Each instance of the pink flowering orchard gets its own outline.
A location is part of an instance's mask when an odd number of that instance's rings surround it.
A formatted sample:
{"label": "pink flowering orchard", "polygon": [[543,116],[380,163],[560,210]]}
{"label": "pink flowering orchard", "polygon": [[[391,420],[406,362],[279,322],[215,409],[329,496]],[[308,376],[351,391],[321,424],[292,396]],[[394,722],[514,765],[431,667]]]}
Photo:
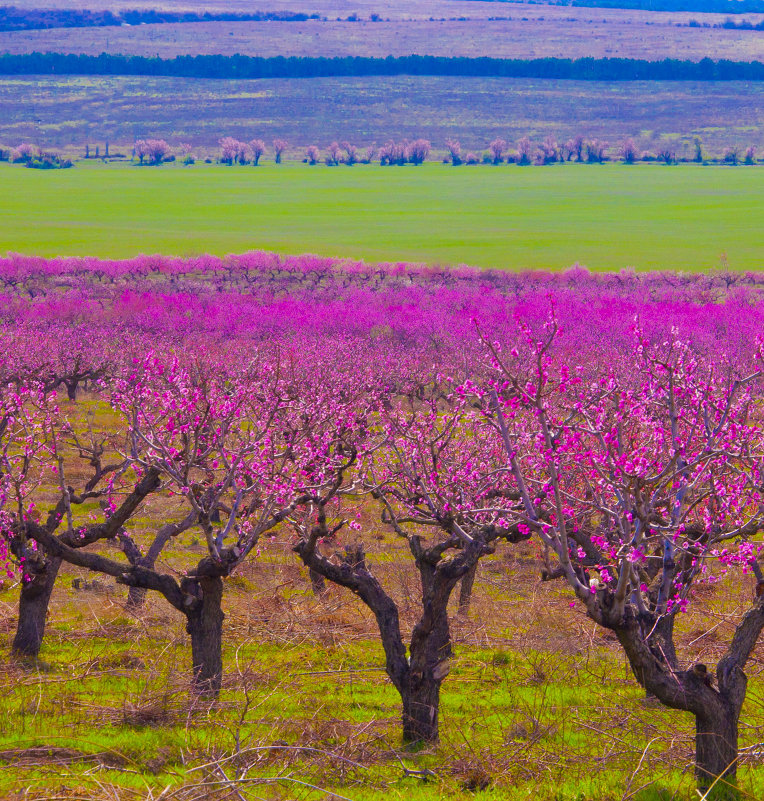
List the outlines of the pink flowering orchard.
{"label": "pink flowering orchard", "polygon": [[[164,599],[184,622],[190,639],[190,689],[214,701],[223,687],[225,585],[245,563],[256,560],[263,536],[280,540],[309,571],[318,592],[328,584],[357,595],[375,617],[388,678],[399,696],[404,741],[435,744],[442,734],[440,699],[457,650],[451,634],[454,611],[466,618],[480,564],[497,552],[534,541],[541,555],[533,574],[559,583],[592,621],[614,633],[638,683],[665,706],[694,715],[698,787],[733,782],[738,767],[738,737],[748,664],[764,624],[764,579],[760,568],[764,443],[760,331],[764,330],[764,278],[758,275],[590,274],[579,268],[557,275],[362,262],[257,252],[183,259],[147,255],[124,260],[0,258],[0,556],[4,573],[18,581],[19,610],[13,650],[29,660],[40,654],[58,572],[65,563],[112,577],[126,588],[125,610],[137,614],[148,592]],[[700,585],[738,586],[744,582],[751,599],[716,666],[682,662],[675,642],[678,616],[693,615],[693,593]],[[403,545],[417,593],[407,600],[411,629],[368,544],[381,539]],[[247,155],[234,140],[220,145],[231,162]],[[201,555],[188,549],[191,532],[203,545]]]}
{"label": "pink flowering orchard", "polygon": [[[630,364],[595,370],[555,358],[560,332],[554,319],[538,330],[523,329],[521,346],[505,350],[499,342],[484,341],[493,376],[476,392],[505,452],[524,506],[522,528],[535,534],[549,555],[546,574],[565,580],[591,619],[615,633],[638,681],[664,705],[694,714],[696,721],[696,771],[700,788],[707,789],[719,778],[733,779],[737,768],[738,723],[746,687],[745,667],[764,625],[763,579],[757,560],[761,546],[751,540],[764,528],[761,470],[764,442],[757,403],[761,392],[761,355],[757,349],[748,365],[703,356],[672,332],[651,339],[636,327]],[[704,581],[741,580],[733,564],[756,576],[757,592],[714,671],[703,664],[681,666],[673,643],[676,613],[687,611],[694,585]]]}

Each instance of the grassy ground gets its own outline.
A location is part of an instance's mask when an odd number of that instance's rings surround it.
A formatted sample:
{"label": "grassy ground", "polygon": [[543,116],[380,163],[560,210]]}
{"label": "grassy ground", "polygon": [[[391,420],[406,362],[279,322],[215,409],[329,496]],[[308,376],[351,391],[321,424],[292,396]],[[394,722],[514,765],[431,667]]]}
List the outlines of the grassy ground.
{"label": "grassy ground", "polygon": [[[442,691],[442,744],[414,755],[400,749],[399,699],[382,671],[383,659],[372,618],[358,601],[335,587],[322,602],[312,598],[306,578],[284,546],[275,542],[226,586],[225,685],[218,707],[191,703],[188,693],[189,645],[178,615],[155,597],[138,616],[126,612],[124,590],[106,582],[99,592],[73,589],[71,579],[82,574],[70,569],[59,577],[40,669],[9,662],[7,655],[14,624],[16,589],[10,586],[0,596],[0,766],[0,797],[7,799],[159,799],[181,801],[196,799],[407,799],[474,798],[559,801],[689,801],[692,797],[692,718],[645,703],[616,645],[578,611],[570,609],[560,586],[539,583],[522,549],[500,553],[482,566],[470,620],[453,619],[457,656]],[[737,595],[703,597],[697,613],[680,621],[681,658],[713,663],[731,632],[735,609],[752,591],[746,584]],[[750,682],[742,718],[740,783],[744,799],[760,799],[764,790],[764,654],[760,649],[747,670]],[[385,539],[370,548],[370,564],[402,606],[404,628],[411,630],[416,586],[404,550]]]}
{"label": "grassy ground", "polygon": [[566,268],[577,261],[599,271],[623,268],[695,270],[718,267],[722,261],[735,270],[761,269],[764,238],[759,221],[764,218],[764,172],[761,168],[642,165],[570,165],[547,167],[426,165],[422,167],[384,168],[377,165],[333,168],[293,164],[240,167],[165,165],[159,168],[81,163],[72,170],[43,173],[8,164],[0,166],[0,250],[33,254],[120,257],[149,252],[185,255],[208,251],[220,254],[259,248],[294,253],[307,252],[369,259],[461,263],[500,268]]}
{"label": "grassy ground", "polygon": [[514,144],[526,134],[538,142],[550,134],[561,142],[577,134],[608,140],[615,150],[623,137],[634,136],[641,147],[655,151],[667,140],[678,149],[678,155],[691,155],[694,136],[701,137],[708,152],[720,156],[728,145],[764,147],[764,83],[725,82],[594,82],[484,78],[390,77],[226,81],[138,77],[53,77],[26,76],[0,79],[0,145],[13,146],[27,140],[52,148],[73,148],[81,155],[87,142],[126,148],[138,138],[160,136],[175,144],[183,141],[216,153],[219,137],[230,134],[246,141],[259,136],[269,145],[275,136],[289,141],[293,155],[302,154],[307,145],[327,146],[332,140],[349,140],[360,147],[393,139],[426,137],[441,151],[448,137],[458,139],[465,150],[481,151],[498,135]]}

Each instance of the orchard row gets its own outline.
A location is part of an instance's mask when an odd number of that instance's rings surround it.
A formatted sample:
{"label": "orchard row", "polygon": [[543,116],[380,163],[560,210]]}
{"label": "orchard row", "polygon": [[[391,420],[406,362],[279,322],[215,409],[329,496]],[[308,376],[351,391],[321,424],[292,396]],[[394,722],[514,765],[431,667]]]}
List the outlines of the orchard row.
{"label": "orchard row", "polygon": [[[697,721],[696,762],[699,787],[736,775],[738,720],[746,692],[745,666],[764,627],[764,580],[758,560],[764,518],[762,390],[761,309],[757,276],[591,276],[579,270],[560,276],[519,276],[254,254],[186,261],[149,257],[123,262],[11,258],[1,263],[0,515],[3,553],[9,575],[21,576],[15,651],[35,657],[43,639],[47,607],[61,561],[110,576],[129,588],[129,604],[139,606],[151,590],[185,617],[190,636],[193,691],[215,698],[221,686],[225,580],[257,553],[264,536],[285,539],[312,576],[352,590],[375,614],[389,678],[401,696],[403,737],[409,741],[437,741],[439,700],[452,652],[447,605],[456,584],[469,585],[480,561],[499,549],[535,540],[542,576],[563,583],[593,622],[615,633],[638,682],[668,707],[692,713]],[[673,642],[676,616],[691,610],[694,589],[702,583],[751,582],[757,590],[715,671],[681,664]],[[376,576],[363,546],[381,526],[405,543],[422,585],[419,619],[406,643],[394,598]],[[201,557],[184,545],[188,530],[198,530],[206,547]],[[162,524],[146,532],[147,509]]]}
{"label": "orchard row", "polygon": [[[359,146],[349,141],[333,141],[323,151],[316,145],[308,145],[301,154],[301,162],[311,165],[323,164],[331,166],[379,163],[383,166],[419,165],[433,158],[454,166],[483,164],[546,165],[569,162],[595,164],[611,161],[633,164],[642,161],[675,164],[681,160],[704,164],[712,161],[729,165],[753,165],[758,163],[755,144],[744,148],[736,144],[728,146],[723,152],[712,157],[705,153],[700,138],[695,138],[692,159],[681,158],[675,143],[665,142],[656,151],[643,149],[633,137],[624,137],[614,148],[607,141],[578,135],[561,143],[549,134],[542,142],[534,142],[527,136],[520,138],[513,147],[507,140],[497,137],[489,143],[487,149],[479,152],[463,149],[459,141],[449,138],[441,155],[434,154],[430,141],[422,138],[389,141],[382,145]],[[136,139],[129,157],[139,164],[157,166],[178,160],[185,165],[191,165],[202,159],[208,163],[214,161],[210,154],[199,154],[190,143],[181,143],[173,147],[163,138]],[[268,144],[260,138],[244,141],[231,136],[220,138],[217,160],[226,165],[258,165],[268,154]],[[25,142],[7,150],[0,149],[0,158],[38,168],[73,167],[72,160]],[[86,144],[85,159],[125,159],[127,154],[110,151],[106,142],[103,154],[97,146],[92,153]],[[289,143],[280,137],[272,141],[272,160],[279,165],[286,159]]]}

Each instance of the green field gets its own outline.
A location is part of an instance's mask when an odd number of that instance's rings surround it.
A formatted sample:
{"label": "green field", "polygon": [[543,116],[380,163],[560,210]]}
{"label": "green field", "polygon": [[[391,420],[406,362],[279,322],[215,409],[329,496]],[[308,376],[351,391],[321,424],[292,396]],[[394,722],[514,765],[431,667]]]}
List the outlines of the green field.
{"label": "green field", "polygon": [[578,262],[598,271],[624,268],[698,270],[726,265],[735,270],[764,269],[764,169],[757,167],[574,165],[547,167],[426,165],[421,167],[271,165],[257,168],[205,165],[140,168],[123,164],[81,164],[67,171],[39,172],[5,164],[0,170],[0,251],[42,255],[127,257],[140,253],[191,255],[206,252],[220,254],[256,249],[385,260],[472,264],[484,267],[561,269]]}

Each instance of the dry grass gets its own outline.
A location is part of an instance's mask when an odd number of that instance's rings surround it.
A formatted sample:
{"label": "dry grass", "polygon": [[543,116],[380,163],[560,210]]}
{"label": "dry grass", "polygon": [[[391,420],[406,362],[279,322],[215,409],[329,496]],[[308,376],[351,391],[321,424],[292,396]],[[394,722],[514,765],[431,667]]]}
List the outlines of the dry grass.
{"label": "dry grass", "polygon": [[[265,57],[282,55],[299,56],[378,56],[419,54],[441,56],[528,58],[620,57],[651,60],[660,58],[754,60],[764,58],[764,37],[756,31],[687,27],[688,16],[629,11],[503,4],[495,6],[494,14],[502,19],[456,19],[452,10],[445,19],[341,22],[333,21],[281,22],[218,22],[0,32],[0,51],[14,53],[55,51],[97,55],[103,52],[170,58],[180,55],[217,54],[240,54]],[[722,15],[703,15],[709,26],[723,21]],[[746,18],[755,23],[764,16],[749,14]]]}

